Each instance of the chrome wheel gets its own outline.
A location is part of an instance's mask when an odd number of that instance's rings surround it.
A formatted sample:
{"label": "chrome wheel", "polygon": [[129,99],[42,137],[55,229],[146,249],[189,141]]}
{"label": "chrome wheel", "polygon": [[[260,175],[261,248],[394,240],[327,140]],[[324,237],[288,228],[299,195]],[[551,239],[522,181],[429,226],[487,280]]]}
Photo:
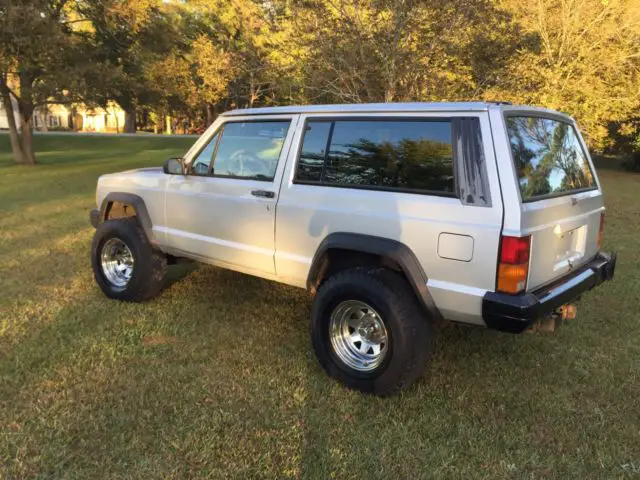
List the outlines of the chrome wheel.
{"label": "chrome wheel", "polygon": [[111,238],[103,244],[100,258],[102,271],[107,281],[117,288],[125,288],[132,276],[134,269],[134,258],[129,248],[124,242],[117,238]]}
{"label": "chrome wheel", "polygon": [[387,330],[381,317],[372,307],[363,302],[355,300],[341,302],[331,314],[329,328],[330,340],[334,351],[343,363],[355,370],[362,372],[369,372],[381,365],[389,349]]}

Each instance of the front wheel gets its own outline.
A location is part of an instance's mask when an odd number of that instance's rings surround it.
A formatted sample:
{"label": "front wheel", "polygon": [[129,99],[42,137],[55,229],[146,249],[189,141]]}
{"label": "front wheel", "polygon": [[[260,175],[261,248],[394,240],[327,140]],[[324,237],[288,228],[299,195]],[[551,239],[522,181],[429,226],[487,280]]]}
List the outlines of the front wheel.
{"label": "front wheel", "polygon": [[163,254],[153,249],[146,236],[135,218],[120,218],[106,221],[98,226],[92,243],[92,265],[96,282],[106,296],[114,299],[137,302],[149,299],[159,294],[163,288],[167,263],[166,258]]}
{"label": "front wheel", "polygon": [[322,284],[314,300],[312,311],[312,341],[318,359],[329,375],[351,388],[365,392],[386,395],[392,394],[406,388],[418,378],[423,371],[432,346],[434,332],[418,305],[412,289],[402,277],[387,269],[367,269],[359,268],[338,273]]}

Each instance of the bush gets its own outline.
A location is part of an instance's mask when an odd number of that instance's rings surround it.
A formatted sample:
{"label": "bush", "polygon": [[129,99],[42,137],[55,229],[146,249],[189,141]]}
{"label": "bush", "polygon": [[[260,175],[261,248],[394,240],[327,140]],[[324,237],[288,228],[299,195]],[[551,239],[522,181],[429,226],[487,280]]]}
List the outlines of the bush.
{"label": "bush", "polygon": [[636,151],[631,153],[628,158],[623,161],[623,167],[627,170],[635,172],[640,172],[640,151]]}
{"label": "bush", "polygon": [[640,134],[637,134],[632,144],[632,151],[627,159],[623,163],[624,168],[630,171],[640,172]]}

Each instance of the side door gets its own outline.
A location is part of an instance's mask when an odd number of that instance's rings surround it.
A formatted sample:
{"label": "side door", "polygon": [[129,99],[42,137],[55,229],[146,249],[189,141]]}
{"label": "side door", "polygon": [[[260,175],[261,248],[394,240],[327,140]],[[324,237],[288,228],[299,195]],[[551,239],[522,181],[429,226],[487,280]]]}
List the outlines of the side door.
{"label": "side door", "polygon": [[174,176],[167,182],[165,210],[166,217],[165,240],[168,250],[229,268],[261,276],[275,275],[274,260],[274,243],[275,211],[284,165],[294,132],[297,115],[274,115],[273,116],[223,117],[189,153],[185,161],[187,174]]}

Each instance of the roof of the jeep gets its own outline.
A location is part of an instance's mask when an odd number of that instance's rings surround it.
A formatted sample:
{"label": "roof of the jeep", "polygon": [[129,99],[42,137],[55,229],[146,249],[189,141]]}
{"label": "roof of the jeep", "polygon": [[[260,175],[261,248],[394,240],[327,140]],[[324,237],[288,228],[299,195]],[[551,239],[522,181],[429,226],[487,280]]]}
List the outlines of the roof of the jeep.
{"label": "roof of the jeep", "polygon": [[549,113],[559,113],[535,107],[512,105],[506,102],[462,102],[440,103],[414,102],[410,103],[373,103],[351,104],[317,105],[301,105],[266,107],[246,109],[238,109],[226,112],[221,115],[226,116],[255,115],[298,114],[313,113],[317,114],[336,113],[372,113],[429,112],[453,112],[486,111],[490,108],[499,108],[507,110],[528,110]]}
{"label": "roof of the jeep", "polygon": [[480,102],[436,103],[411,102],[413,103],[373,103],[351,104],[315,105],[298,105],[254,108],[248,109],[239,109],[226,112],[222,115],[255,115],[278,114],[323,113],[358,112],[408,112],[431,111],[487,111],[489,103]]}

